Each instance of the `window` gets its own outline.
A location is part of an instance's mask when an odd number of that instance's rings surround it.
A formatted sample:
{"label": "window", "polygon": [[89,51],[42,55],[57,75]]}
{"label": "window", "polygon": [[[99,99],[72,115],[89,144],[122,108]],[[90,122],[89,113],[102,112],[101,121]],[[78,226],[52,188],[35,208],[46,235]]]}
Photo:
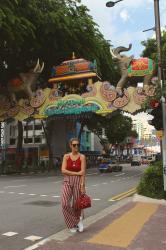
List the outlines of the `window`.
{"label": "window", "polygon": [[33,138],[24,138],[24,142],[25,144],[32,143],[33,143]]}
{"label": "window", "polygon": [[36,124],[34,128],[36,130],[42,130],[42,125],[38,124]]}
{"label": "window", "polygon": [[24,127],[24,131],[31,130],[33,130],[33,125],[25,125]]}
{"label": "window", "polygon": [[14,125],[10,125],[10,135],[11,137],[15,137],[16,126]]}
{"label": "window", "polygon": [[35,137],[34,139],[34,143],[42,143],[42,138],[40,137]]}
{"label": "window", "polygon": [[86,132],[86,141],[89,142],[89,132]]}
{"label": "window", "polygon": [[15,145],[16,141],[16,139],[11,138],[10,141],[10,145]]}

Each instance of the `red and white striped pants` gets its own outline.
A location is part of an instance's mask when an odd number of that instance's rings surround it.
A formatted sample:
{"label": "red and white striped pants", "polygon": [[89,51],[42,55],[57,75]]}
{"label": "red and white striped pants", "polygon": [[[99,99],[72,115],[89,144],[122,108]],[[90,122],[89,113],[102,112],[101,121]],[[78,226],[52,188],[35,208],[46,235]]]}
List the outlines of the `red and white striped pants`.
{"label": "red and white striped pants", "polygon": [[79,176],[65,176],[62,190],[61,200],[62,210],[64,217],[65,222],[68,228],[74,228],[78,223],[80,219],[81,214],[81,210],[75,208],[75,204],[80,195],[80,185],[81,177]]}

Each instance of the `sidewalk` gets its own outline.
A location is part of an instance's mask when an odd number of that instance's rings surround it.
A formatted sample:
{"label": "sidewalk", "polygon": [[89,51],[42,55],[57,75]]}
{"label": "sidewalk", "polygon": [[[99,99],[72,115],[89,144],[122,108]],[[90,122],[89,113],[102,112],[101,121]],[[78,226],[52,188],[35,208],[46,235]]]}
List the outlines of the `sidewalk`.
{"label": "sidewalk", "polygon": [[121,250],[125,249],[130,250],[166,250],[166,201],[160,201],[135,195],[134,198],[130,197],[118,202],[102,211],[96,215],[90,217],[85,220],[85,229],[83,233],[78,233],[71,235],[66,229],[26,249],[27,250],[37,249],[38,250],[103,250]]}

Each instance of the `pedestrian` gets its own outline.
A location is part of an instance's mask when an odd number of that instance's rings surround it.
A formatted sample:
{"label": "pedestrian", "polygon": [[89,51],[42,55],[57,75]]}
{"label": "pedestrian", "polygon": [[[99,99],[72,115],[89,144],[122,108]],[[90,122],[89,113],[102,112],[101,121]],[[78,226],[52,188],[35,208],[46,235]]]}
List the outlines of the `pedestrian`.
{"label": "pedestrian", "polygon": [[79,148],[80,144],[78,138],[74,138],[70,139],[69,144],[71,151],[70,153],[64,155],[62,165],[62,174],[64,175],[64,179],[61,198],[62,210],[64,217],[65,222],[70,231],[70,232],[75,233],[78,231],[83,233],[83,211],[82,211],[75,206],[76,202],[79,197],[80,197],[81,193],[85,193],[85,183],[86,163],[86,159],[84,155],[80,153],[79,152]]}

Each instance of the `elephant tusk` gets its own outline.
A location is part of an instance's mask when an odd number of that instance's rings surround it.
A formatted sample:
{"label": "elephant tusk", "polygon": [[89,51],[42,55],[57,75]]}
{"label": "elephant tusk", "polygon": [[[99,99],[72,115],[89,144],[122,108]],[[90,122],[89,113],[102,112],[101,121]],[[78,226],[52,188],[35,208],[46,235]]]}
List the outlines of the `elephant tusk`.
{"label": "elephant tusk", "polygon": [[45,65],[43,61],[41,68],[40,69],[40,74],[43,70]]}
{"label": "elephant tusk", "polygon": [[38,69],[40,65],[39,63],[39,59],[38,57],[37,63],[33,71],[36,72]]}
{"label": "elephant tusk", "polygon": [[111,48],[110,47],[110,52],[113,57],[116,58],[118,57],[113,53],[113,52]]}

